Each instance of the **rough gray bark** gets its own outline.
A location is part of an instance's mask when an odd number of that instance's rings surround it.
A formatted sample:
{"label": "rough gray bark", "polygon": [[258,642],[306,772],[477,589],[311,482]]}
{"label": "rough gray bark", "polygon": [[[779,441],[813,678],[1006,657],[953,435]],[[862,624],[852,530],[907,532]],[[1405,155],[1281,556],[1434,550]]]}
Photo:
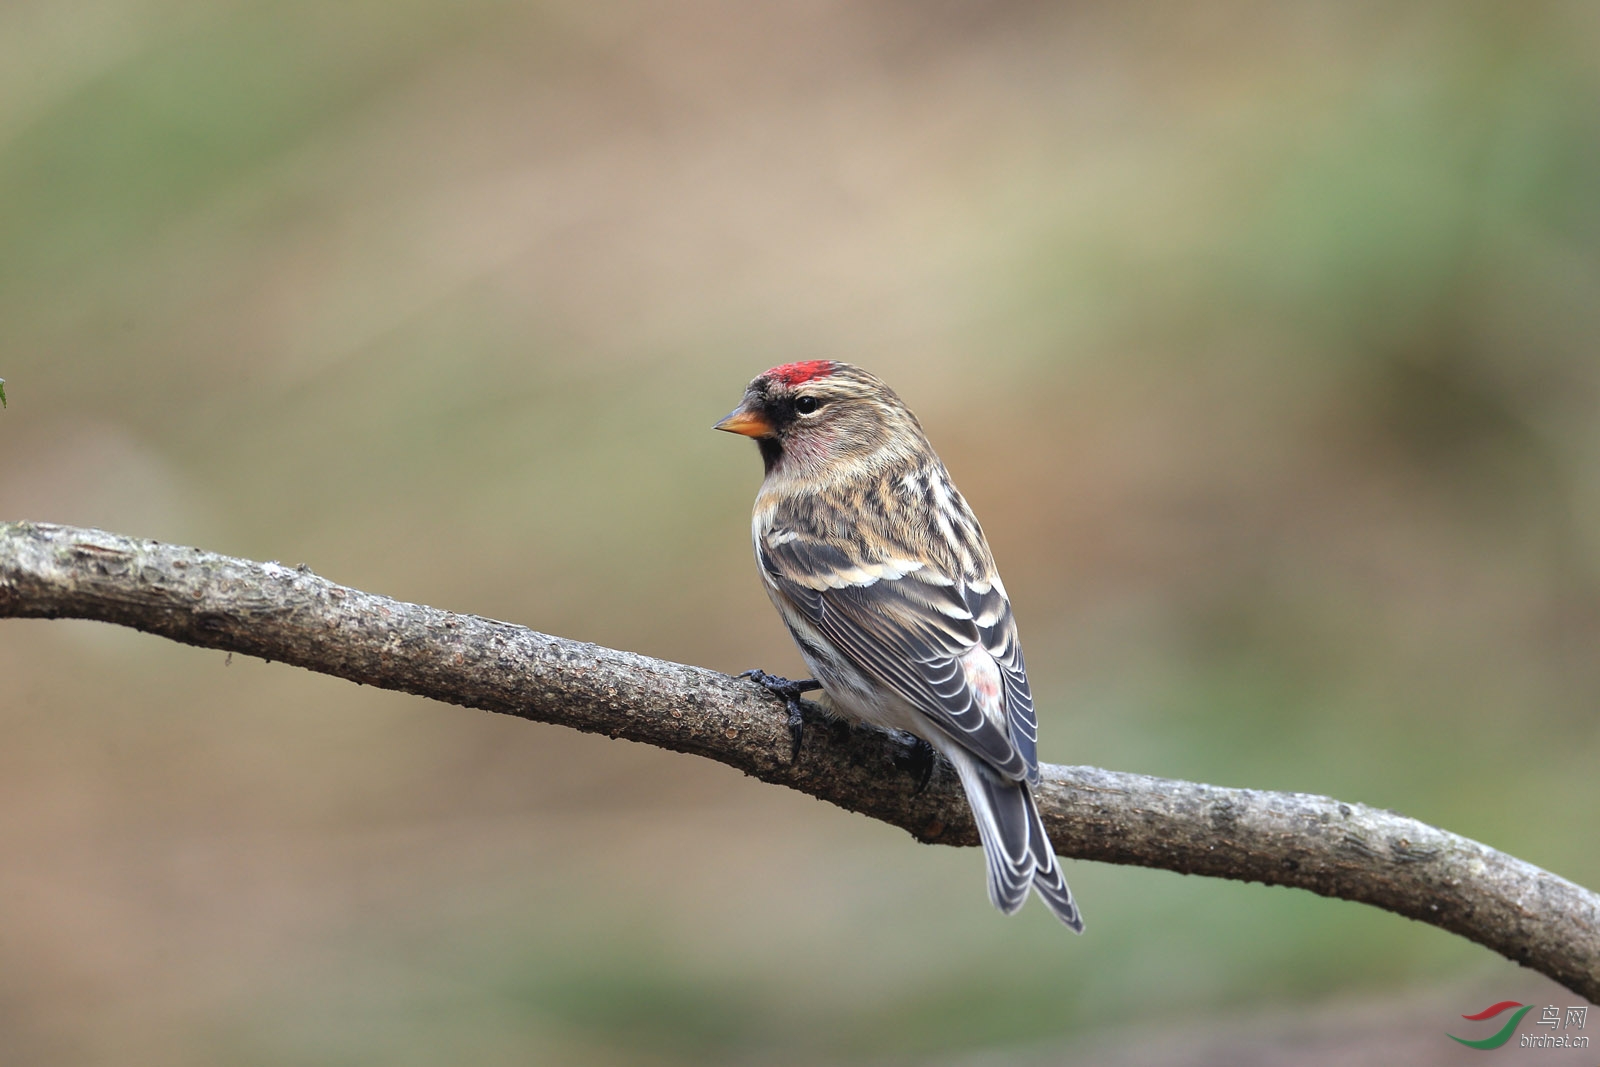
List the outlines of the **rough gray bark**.
{"label": "rough gray bark", "polygon": [[[88,529],[29,523],[0,524],[0,617],[85,618],[121,624],[189,644],[259,656],[362,683],[700,755],[903,828],[923,842],[976,845],[976,834],[953,770],[941,763],[925,791],[917,794],[901,740],[877,730],[813,727],[796,762],[781,703],[756,684],[707,670],[538,633],[520,626],[398,601],[338,585],[299,567],[260,563]],[[1045,765],[1037,799],[1061,855],[1300,888],[1373,905],[1456,932],[1552,978],[1591,1001],[1600,1001],[1600,895],[1486,846],[1390,812],[1313,795],[1236,789],[1090,768]]]}

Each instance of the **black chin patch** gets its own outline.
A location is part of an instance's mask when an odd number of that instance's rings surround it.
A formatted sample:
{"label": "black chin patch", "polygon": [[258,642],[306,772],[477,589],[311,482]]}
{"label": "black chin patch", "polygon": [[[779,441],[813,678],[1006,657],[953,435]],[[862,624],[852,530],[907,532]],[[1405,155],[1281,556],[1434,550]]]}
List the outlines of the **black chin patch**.
{"label": "black chin patch", "polygon": [[767,437],[762,437],[756,439],[764,464],[764,471],[769,474],[781,459],[783,454],[781,442],[777,438]]}

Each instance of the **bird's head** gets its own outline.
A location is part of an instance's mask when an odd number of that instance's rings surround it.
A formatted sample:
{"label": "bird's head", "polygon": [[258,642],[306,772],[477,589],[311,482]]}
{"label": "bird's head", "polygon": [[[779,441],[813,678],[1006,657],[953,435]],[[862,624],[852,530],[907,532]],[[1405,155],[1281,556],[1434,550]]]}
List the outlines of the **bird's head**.
{"label": "bird's head", "polygon": [[776,366],[751,380],[741,404],[713,427],[750,437],[757,441],[769,476],[777,468],[798,475],[824,468],[860,467],[868,469],[888,463],[926,444],[919,423],[893,390],[872,374],[849,364],[825,359]]}

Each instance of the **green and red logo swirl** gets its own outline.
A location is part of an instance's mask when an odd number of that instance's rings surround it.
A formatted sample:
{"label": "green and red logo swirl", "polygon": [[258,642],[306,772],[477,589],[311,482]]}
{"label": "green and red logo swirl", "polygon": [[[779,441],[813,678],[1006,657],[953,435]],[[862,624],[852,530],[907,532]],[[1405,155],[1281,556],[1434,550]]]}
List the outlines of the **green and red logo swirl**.
{"label": "green and red logo swirl", "polygon": [[1518,1002],[1508,1000],[1497,1003],[1477,1013],[1461,1016],[1467,1020],[1476,1022],[1491,1019],[1511,1009],[1516,1009],[1498,1032],[1489,1037],[1479,1040],[1471,1040],[1447,1034],[1453,1040],[1465,1046],[1480,1050],[1490,1050],[1502,1047],[1511,1039],[1524,1016],[1532,1009],[1533,1005],[1524,1005]]}

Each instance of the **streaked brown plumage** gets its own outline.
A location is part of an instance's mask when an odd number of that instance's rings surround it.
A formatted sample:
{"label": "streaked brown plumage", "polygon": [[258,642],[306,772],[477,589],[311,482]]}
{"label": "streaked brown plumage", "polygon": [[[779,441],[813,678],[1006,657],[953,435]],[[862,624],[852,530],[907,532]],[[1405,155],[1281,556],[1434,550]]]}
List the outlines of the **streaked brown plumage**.
{"label": "streaked brown plumage", "polygon": [[767,473],[755,503],[752,532],[763,583],[817,679],[838,709],[859,719],[919,736],[952,761],[961,779],[984,841],[991,900],[1008,915],[1022,905],[1031,886],[1066,925],[1081,932],[1082,922],[1038,815],[1029,784],[1038,782],[1035,714],[1011,606],[978,522],[928,442],[917,419],[889,387],[861,368],[832,361],[811,361],[775,367],[750,382],[742,404],[716,427],[756,438]]}

